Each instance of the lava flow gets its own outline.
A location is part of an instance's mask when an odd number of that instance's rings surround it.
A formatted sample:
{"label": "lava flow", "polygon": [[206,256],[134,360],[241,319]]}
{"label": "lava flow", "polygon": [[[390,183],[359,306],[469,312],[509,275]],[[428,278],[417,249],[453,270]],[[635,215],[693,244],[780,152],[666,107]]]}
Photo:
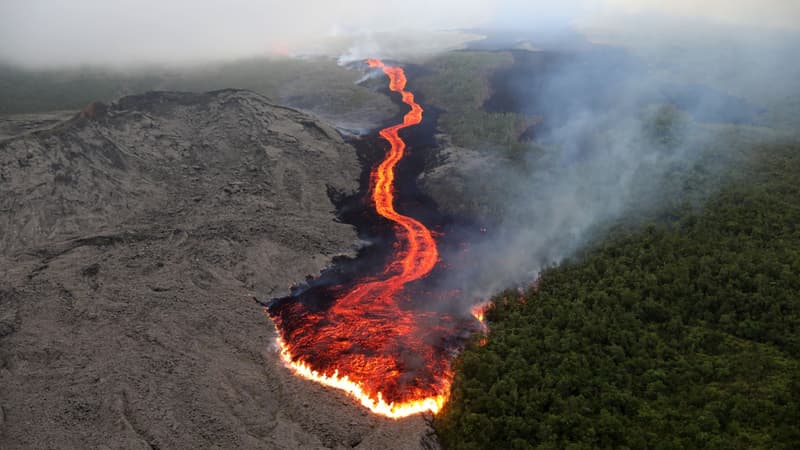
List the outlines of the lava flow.
{"label": "lava flow", "polygon": [[377,213],[392,223],[396,239],[391,257],[382,272],[360,278],[350,284],[327,287],[307,301],[296,296],[277,300],[268,307],[268,313],[277,325],[281,358],[294,372],[313,381],[345,391],[374,413],[396,418],[423,412],[438,413],[447,398],[452,377],[450,362],[453,353],[463,341],[463,335],[476,330],[473,325],[429,305],[420,306],[420,299],[430,298],[431,294],[419,286],[419,282],[431,273],[439,259],[437,244],[430,230],[421,222],[395,210],[395,169],[406,152],[406,143],[399,135],[400,130],[422,123],[423,111],[411,92],[405,90],[406,78],[403,68],[385,65],[381,60],[369,59],[369,67],[382,69],[389,79],[389,90],[400,94],[403,103],[410,107],[402,122],[384,129],[378,134],[390,144],[385,157],[371,173],[371,200]]}

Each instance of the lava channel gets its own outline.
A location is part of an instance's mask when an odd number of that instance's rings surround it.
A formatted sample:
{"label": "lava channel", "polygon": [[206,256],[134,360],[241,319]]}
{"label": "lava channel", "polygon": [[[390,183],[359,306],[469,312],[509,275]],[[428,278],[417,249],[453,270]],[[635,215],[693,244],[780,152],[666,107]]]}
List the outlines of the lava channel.
{"label": "lava channel", "polygon": [[[396,237],[392,255],[383,271],[373,276],[364,276],[347,285],[327,288],[324,294],[333,299],[323,305],[290,297],[273,301],[266,310],[278,329],[280,354],[285,364],[299,376],[345,391],[374,413],[393,418],[399,418],[423,412],[438,413],[448,397],[452,376],[450,363],[454,353],[470,334],[478,330],[473,319],[460,317],[432,306],[442,299],[439,294],[432,294],[416,283],[430,274],[439,260],[437,244],[431,231],[421,222],[395,210],[395,168],[406,152],[406,144],[399,134],[400,130],[422,123],[423,110],[406,87],[406,76],[403,68],[386,65],[376,58],[366,61],[370,67],[382,69],[389,79],[389,89],[399,94],[409,109],[401,123],[382,129],[378,134],[390,144],[385,157],[371,173],[371,199],[377,213],[392,223]],[[420,307],[421,298],[429,305]]]}

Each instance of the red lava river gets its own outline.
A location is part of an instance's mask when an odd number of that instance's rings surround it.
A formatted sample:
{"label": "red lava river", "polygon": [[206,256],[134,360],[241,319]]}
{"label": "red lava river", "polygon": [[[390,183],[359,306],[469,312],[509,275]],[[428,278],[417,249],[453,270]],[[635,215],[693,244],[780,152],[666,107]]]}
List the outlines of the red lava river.
{"label": "red lava river", "polygon": [[383,129],[378,134],[390,144],[384,159],[371,172],[371,199],[378,214],[393,223],[396,239],[392,256],[381,275],[363,278],[347,289],[332,290],[335,301],[326,309],[308,307],[301,302],[291,302],[275,311],[267,309],[279,332],[278,342],[283,362],[298,375],[322,384],[345,391],[374,413],[393,418],[399,418],[423,412],[437,413],[448,397],[452,374],[450,368],[452,349],[445,344],[454,333],[441,330],[448,317],[432,311],[421,311],[408,307],[408,299],[417,294],[407,285],[428,276],[439,260],[436,240],[430,230],[420,221],[399,213],[395,208],[395,168],[406,152],[406,144],[399,134],[400,130],[422,123],[423,110],[406,87],[406,76],[403,68],[387,65],[377,59],[369,59],[368,65],[383,71],[389,79],[389,89],[401,96],[402,102],[410,108],[401,122]]}

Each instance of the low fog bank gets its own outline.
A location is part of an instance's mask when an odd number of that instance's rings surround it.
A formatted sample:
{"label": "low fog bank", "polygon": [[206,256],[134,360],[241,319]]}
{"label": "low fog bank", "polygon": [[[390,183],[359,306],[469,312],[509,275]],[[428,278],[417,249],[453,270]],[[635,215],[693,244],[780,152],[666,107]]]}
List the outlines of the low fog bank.
{"label": "low fog bank", "polygon": [[[173,66],[265,56],[293,56],[313,54],[337,55],[355,47],[374,48],[374,42],[401,55],[412,49],[427,51],[426,45],[438,46],[450,40],[450,36],[432,36],[437,31],[467,27],[490,15],[491,2],[479,1],[456,2],[451,0],[433,3],[420,0],[408,0],[400,8],[363,0],[328,2],[297,0],[290,2],[271,0],[202,0],[190,1],[122,0],[111,2],[88,0],[65,2],[50,0],[4,0],[0,6],[0,60],[30,68],[77,66],[88,64],[129,68],[141,65],[158,65]],[[380,42],[392,35],[393,46],[387,47]]]}
{"label": "low fog bank", "polygon": [[[556,39],[531,39],[538,52],[515,51],[515,65],[493,80],[495,94],[486,104],[497,112],[514,112],[543,118],[524,157],[494,157],[495,162],[459,176],[474,185],[465,187],[464,192],[479,192],[488,210],[498,211],[491,221],[491,236],[470,250],[477,258],[450,271],[448,286],[459,289],[471,298],[484,299],[505,288],[533,283],[543,269],[571,257],[616,225],[657,219],[668,208],[697,208],[723,184],[734,160],[760,143],[796,134],[794,125],[800,123],[800,64],[790,56],[800,50],[800,40],[793,31],[747,36],[744,28],[678,21],[669,18],[645,40],[634,27],[628,35],[621,32],[589,35],[586,41],[574,40],[566,47]],[[483,153],[496,153],[498,148],[486,148]]]}
{"label": "low fog bank", "polygon": [[480,27],[551,31],[572,27],[618,30],[620,22],[642,23],[641,17],[652,17],[702,21],[736,27],[797,30],[800,25],[800,4],[782,0],[709,0],[701,4],[688,0],[675,0],[667,4],[654,0],[563,0],[556,3],[545,0],[409,0],[393,4],[363,0],[343,0],[332,2],[309,0],[176,0],[167,2],[155,0],[79,0],[67,2],[55,0],[4,0],[0,5],[0,61],[40,68],[89,64],[128,67],[143,64],[175,65],[270,55],[341,54],[399,57],[432,47],[448,47],[448,31]]}

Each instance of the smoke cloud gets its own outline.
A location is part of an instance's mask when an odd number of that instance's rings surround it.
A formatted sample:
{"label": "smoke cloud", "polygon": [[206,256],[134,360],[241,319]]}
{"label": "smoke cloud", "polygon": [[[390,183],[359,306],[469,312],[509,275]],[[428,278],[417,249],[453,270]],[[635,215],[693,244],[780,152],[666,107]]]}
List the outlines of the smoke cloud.
{"label": "smoke cloud", "polygon": [[[514,66],[495,77],[493,89],[505,100],[499,105],[490,98],[489,105],[501,112],[516,112],[542,117],[544,122],[535,128],[535,142],[523,161],[499,158],[459,177],[473,182],[492,194],[482,202],[501,206],[502,213],[493,218],[494,235],[470,250],[475,258],[450,273],[449,284],[476,298],[486,298],[502,289],[535,281],[541,270],[574,254],[608,225],[667,202],[695,201],[694,207],[702,206],[702,198],[685,198],[678,177],[701,160],[706,171],[708,150],[720,144],[737,127],[739,141],[789,133],[800,121],[800,66],[792,56],[800,50],[800,37],[795,31],[755,29],[732,24],[734,17],[724,21],[687,20],[676,14],[669,17],[648,15],[618,19],[610,30],[598,22],[566,48],[545,46],[540,52],[517,52]],[[549,42],[544,35],[537,42]],[[466,186],[466,192],[479,192]]]}

